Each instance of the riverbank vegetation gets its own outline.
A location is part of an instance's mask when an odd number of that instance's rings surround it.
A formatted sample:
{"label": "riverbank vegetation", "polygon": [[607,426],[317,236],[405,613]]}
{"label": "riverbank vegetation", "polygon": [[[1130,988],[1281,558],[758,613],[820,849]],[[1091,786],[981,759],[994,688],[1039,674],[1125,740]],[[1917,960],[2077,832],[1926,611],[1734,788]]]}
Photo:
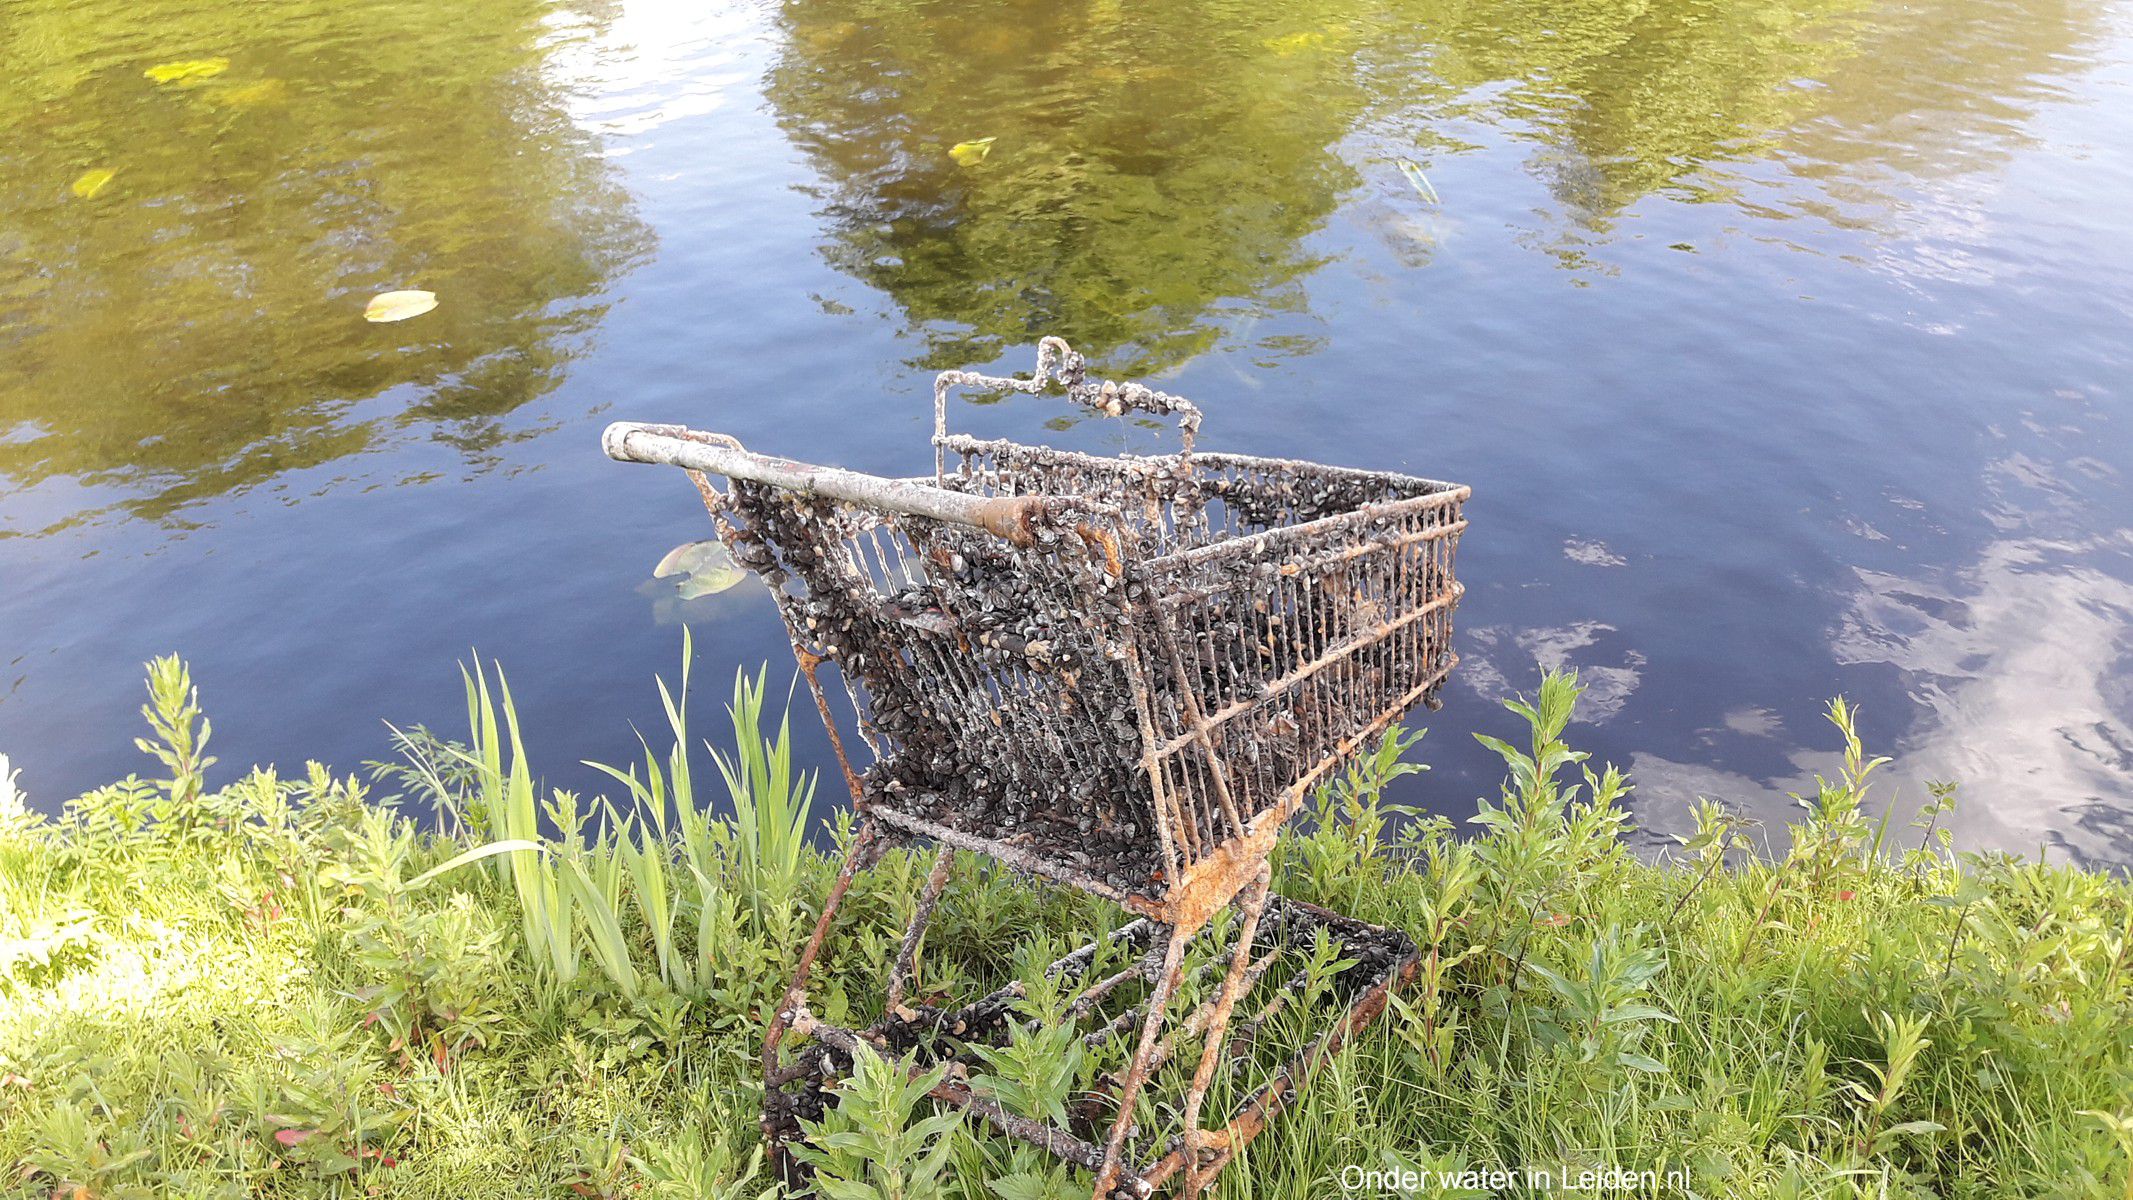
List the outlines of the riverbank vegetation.
{"label": "riverbank vegetation", "polygon": [[[687,677],[661,690],[673,729],[640,762],[614,769],[613,802],[542,789],[500,674],[471,673],[465,737],[399,732],[399,761],[362,772],[220,773],[185,666],[161,659],[149,671],[150,772],[79,797],[51,821],[32,815],[0,763],[0,1190],[30,1196],[775,1196],[755,1133],[759,1029],[805,938],[851,825],[794,765],[762,679],[739,679],[713,749],[691,734]],[[1426,818],[1392,822],[1380,791],[1409,742],[1397,736],[1280,846],[1276,890],[1405,929],[1425,950],[1418,979],[1220,1183],[1229,1198],[1349,1195],[1358,1171],[1414,1170],[1428,1195],[1484,1195],[1442,1185],[1458,1169],[1686,1170],[1697,1196],[2133,1197],[2133,890],[2123,878],[1952,847],[1942,828],[1952,792],[1869,817],[1874,768],[1841,702],[1830,713],[1845,760],[1788,831],[1757,831],[1713,802],[1698,806],[1695,834],[1658,864],[1626,848],[1625,778],[1568,747],[1576,681],[1554,676],[1505,717],[1507,783],[1466,831]],[[1023,1200],[1076,1194],[1063,1173],[945,1116],[877,1064],[833,1111],[839,1195]],[[929,985],[951,989],[1032,969],[1016,943],[1078,944],[1107,923],[1102,906],[967,863],[928,937]],[[897,852],[857,884],[811,1002],[832,1021],[865,1008],[927,869],[923,857]],[[1078,1084],[1076,1069],[1042,1050],[1002,1058],[1031,1114],[1055,1111]]]}

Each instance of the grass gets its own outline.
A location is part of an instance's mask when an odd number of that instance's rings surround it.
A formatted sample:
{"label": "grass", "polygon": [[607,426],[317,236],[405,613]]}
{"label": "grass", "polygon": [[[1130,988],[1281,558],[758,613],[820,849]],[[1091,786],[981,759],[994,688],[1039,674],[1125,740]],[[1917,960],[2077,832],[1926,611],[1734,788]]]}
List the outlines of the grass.
{"label": "grass", "polygon": [[[836,866],[809,836],[851,837],[794,766],[764,678],[735,680],[727,737],[702,773],[682,686],[661,689],[671,728],[634,763],[610,769],[619,799],[588,799],[539,787],[500,673],[470,672],[465,741],[397,731],[402,761],[363,777],[260,769],[211,787],[210,732],[182,662],[149,668],[152,779],[130,778],[75,799],[55,821],[32,816],[0,759],[0,1186],[24,1196],[772,1196],[754,1129],[759,1032]],[[1625,849],[1627,779],[1568,746],[1576,682],[1556,676],[1505,715],[1506,785],[1463,838],[1439,819],[1388,820],[1383,783],[1408,769],[1413,738],[1397,734],[1318,797],[1317,819],[1282,842],[1276,890],[1404,928],[1425,950],[1417,980],[1220,1184],[1224,1197],[1384,1195],[1403,1173],[1413,1195],[1545,1195],[1550,1189],[1461,1171],[1676,1171],[1690,1190],[1630,1184],[1573,1194],[1787,1197],[2133,1197],[2133,890],[2123,878],[1953,848],[1940,825],[1953,791],[1929,795],[1911,831],[1866,816],[1875,767],[1841,702],[1830,713],[1845,764],[1766,853],[1748,854],[1747,822],[1708,802],[1676,854],[1654,864]],[[927,939],[916,995],[1024,979],[1023,1033],[978,1072],[1026,1114],[1058,1114],[1089,1086],[1094,1056],[1040,1020],[1063,1002],[1036,967],[1113,919],[1098,902],[1021,882],[967,862]],[[1087,1183],[930,1105],[893,1064],[865,1063],[826,1122],[817,1164],[834,1195],[1026,1200],[1073,1195]],[[927,868],[923,856],[898,851],[856,885],[809,1003],[832,1022],[864,1014]],[[1305,1009],[1342,967],[1322,946],[1300,977]]]}

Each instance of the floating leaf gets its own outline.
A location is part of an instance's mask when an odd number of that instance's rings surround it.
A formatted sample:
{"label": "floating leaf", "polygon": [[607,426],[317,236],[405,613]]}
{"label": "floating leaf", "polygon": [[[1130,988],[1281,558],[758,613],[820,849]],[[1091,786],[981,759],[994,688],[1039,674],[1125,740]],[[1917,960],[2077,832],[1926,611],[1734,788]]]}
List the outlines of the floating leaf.
{"label": "floating leaf", "polygon": [[1303,51],[1323,46],[1326,41],[1326,34],[1318,31],[1306,31],[1264,39],[1263,45],[1284,57],[1292,56]]}
{"label": "floating leaf", "polygon": [[159,64],[144,71],[144,76],[160,84],[202,80],[223,73],[230,66],[230,60],[224,56],[204,59],[175,61]]}
{"label": "floating leaf", "polygon": [[654,568],[654,577],[662,579],[679,576],[677,595],[682,599],[693,599],[726,591],[742,582],[747,573],[733,561],[725,546],[716,539],[681,544],[668,552]]}
{"label": "floating leaf", "polygon": [[75,179],[70,187],[72,194],[83,199],[92,199],[104,189],[115,177],[115,171],[107,168],[97,168],[85,172]]}
{"label": "floating leaf", "polygon": [[986,158],[993,143],[998,139],[995,135],[959,143],[950,148],[949,152],[954,161],[963,166],[973,166],[981,162]]}
{"label": "floating leaf", "polygon": [[1440,197],[1427,177],[1421,166],[1411,161],[1402,159],[1400,163],[1400,169],[1417,192],[1432,204],[1441,204]]}
{"label": "floating leaf", "polygon": [[406,290],[382,293],[373,297],[367,304],[363,316],[368,321],[378,323],[396,322],[424,314],[436,308],[438,303],[435,293],[421,290]]}

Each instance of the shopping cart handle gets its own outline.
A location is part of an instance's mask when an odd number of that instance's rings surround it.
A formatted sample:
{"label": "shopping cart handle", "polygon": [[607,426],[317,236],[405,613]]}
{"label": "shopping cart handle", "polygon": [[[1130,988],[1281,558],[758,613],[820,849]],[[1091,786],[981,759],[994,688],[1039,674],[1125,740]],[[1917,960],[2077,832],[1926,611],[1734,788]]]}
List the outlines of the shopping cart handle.
{"label": "shopping cart handle", "polygon": [[962,386],[997,391],[1010,390],[1039,395],[1055,380],[1065,386],[1068,398],[1099,415],[1119,416],[1130,410],[1178,417],[1182,456],[1189,457],[1202,419],[1201,409],[1186,399],[1151,389],[1137,383],[1086,379],[1086,359],[1060,338],[1048,336],[1040,340],[1036,370],[1029,380],[990,376],[963,370],[948,370],[937,375],[934,392],[937,481],[945,470],[945,456],[942,445],[947,437],[947,396],[951,388]]}
{"label": "shopping cart handle", "polygon": [[1035,524],[1047,518],[1054,498],[1039,493],[1010,497],[981,497],[915,482],[755,454],[725,435],[707,434],[677,425],[615,422],[603,431],[602,448],[612,460],[675,466],[809,494],[821,495],[893,513],[941,520],[981,529],[1022,546],[1033,541]]}

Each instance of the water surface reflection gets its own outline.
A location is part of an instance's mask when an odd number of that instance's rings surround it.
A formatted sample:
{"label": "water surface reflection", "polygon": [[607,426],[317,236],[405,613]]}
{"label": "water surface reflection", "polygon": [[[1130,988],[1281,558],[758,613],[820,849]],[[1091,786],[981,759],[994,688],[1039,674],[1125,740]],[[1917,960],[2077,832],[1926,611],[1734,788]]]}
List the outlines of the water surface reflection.
{"label": "water surface reflection", "polygon": [[[1474,483],[1460,674],[1401,799],[1458,815],[1500,772],[1469,732],[1509,732],[1493,701],[1567,665],[1593,685],[1579,744],[1640,770],[1639,818],[1664,831],[1698,790],[1781,820],[1832,742],[1817,709],[1845,692],[1914,803],[1923,778],[1960,777],[1973,841],[2133,862],[2125,778],[2133,441],[2123,430],[2133,243],[2133,18],[2085,0],[1956,0],[1927,8],[1873,0],[1307,4],[777,0],[692,5],[651,0],[338,0],[235,9],[201,0],[0,0],[0,440],[0,740],[42,802],[131,770],[138,661],[175,648],[194,658],[224,761],[362,761],[384,747],[374,716],[450,727],[459,712],[452,661],[473,646],[505,660],[554,783],[602,786],[568,764],[633,755],[629,723],[661,720],[648,685],[691,623],[705,681],[785,654],[760,592],[686,604],[640,591],[663,552],[703,529],[689,488],[600,459],[596,428],[612,415],[724,428],[760,448],[886,472],[923,464],[932,368],[1023,365],[1033,336],[1054,331],[1207,407],[1207,446],[1420,471]],[[1152,430],[1066,421],[1037,402],[958,410],[957,425],[1106,452],[1161,446]],[[368,294],[410,285],[440,292],[441,308],[405,325],[364,325]],[[228,68],[188,84],[143,79],[155,63],[220,56]],[[69,185],[98,168],[114,174],[93,198]],[[950,148],[989,136],[983,160],[959,163]]]}
{"label": "water surface reflection", "polygon": [[[2037,8],[1980,0],[1926,10],[1861,0],[1671,0],[1631,5],[1324,1],[1280,7],[1226,0],[1155,6],[944,0],[787,0],[774,9],[787,43],[765,89],[789,137],[809,155],[831,263],[894,298],[926,345],[931,368],[986,360],[1041,333],[1068,328],[1117,370],[1144,373],[1177,367],[1269,314],[1309,309],[1301,279],[1328,259],[1310,243],[1338,207],[1353,205],[1407,268],[1423,268],[1461,223],[1426,180],[1445,159],[1504,146],[1547,190],[1548,210],[1514,215],[1522,240],[1569,267],[1606,269],[1590,252],[1613,236],[1620,216],[1649,196],[1728,205],[1760,222],[1808,216],[1842,227],[1902,233],[1921,182],[1990,170],[2032,138],[2023,122],[2036,106],[2066,94],[2054,77],[2074,68],[2097,16],[2093,6],[2055,1]],[[1307,357],[1318,337],[1269,336],[1262,351]],[[977,137],[994,139],[982,162],[958,163],[949,149]]]}
{"label": "water surface reflection", "polygon": [[[547,25],[562,15],[593,21],[601,4],[573,12],[530,0],[478,0],[446,6],[297,0],[243,13],[220,3],[12,2],[0,47],[0,126],[13,131],[0,164],[0,433],[0,477],[15,494],[0,517],[0,535],[38,533],[109,509],[167,518],[202,500],[415,436],[434,438],[478,464],[523,431],[503,418],[555,385],[605,310],[601,292],[653,243],[593,142],[566,118],[556,83],[544,70]],[[373,326],[356,318],[370,294],[414,286],[440,293],[441,308],[417,322]],[[158,84],[142,66],[170,61],[224,63],[215,72]],[[87,171],[112,173],[90,197],[68,187]]]}

